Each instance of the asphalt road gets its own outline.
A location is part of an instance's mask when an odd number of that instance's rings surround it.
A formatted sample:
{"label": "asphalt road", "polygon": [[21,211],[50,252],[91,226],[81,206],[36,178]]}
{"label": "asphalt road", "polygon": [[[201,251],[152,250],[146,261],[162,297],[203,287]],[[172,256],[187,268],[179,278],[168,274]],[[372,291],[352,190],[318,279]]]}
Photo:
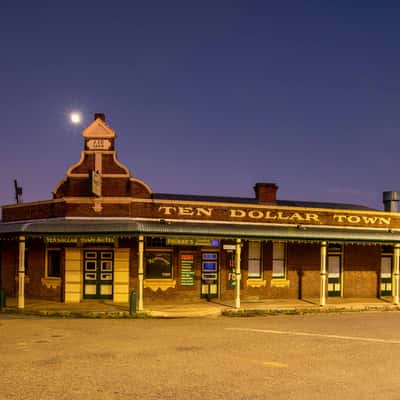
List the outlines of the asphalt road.
{"label": "asphalt road", "polygon": [[0,399],[157,399],[345,399],[400,399],[400,312],[382,312],[292,316],[277,316],[253,318],[215,318],[162,320],[152,319],[144,320],[12,318],[0,314]]}

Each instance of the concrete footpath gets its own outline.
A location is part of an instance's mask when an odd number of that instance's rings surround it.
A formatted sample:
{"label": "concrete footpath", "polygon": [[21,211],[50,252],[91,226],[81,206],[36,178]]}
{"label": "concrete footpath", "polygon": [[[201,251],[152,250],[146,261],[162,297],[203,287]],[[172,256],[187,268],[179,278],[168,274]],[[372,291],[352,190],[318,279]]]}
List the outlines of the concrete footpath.
{"label": "concrete footpath", "polygon": [[163,304],[145,303],[143,312],[130,315],[129,304],[122,304],[114,303],[110,300],[85,300],[76,304],[67,304],[51,301],[26,299],[24,309],[17,309],[17,298],[7,298],[6,307],[2,309],[3,313],[34,315],[67,318],[127,318],[131,317],[152,318],[214,317],[221,316],[237,317],[242,316],[256,316],[282,314],[295,314],[341,312],[382,311],[399,311],[400,307],[392,304],[391,299],[339,298],[328,299],[327,306],[319,307],[319,298],[314,298],[298,300],[293,299],[253,300],[242,300],[240,309],[234,308],[234,301],[219,302],[218,300],[212,301],[201,300],[191,303],[176,303],[167,305]]}

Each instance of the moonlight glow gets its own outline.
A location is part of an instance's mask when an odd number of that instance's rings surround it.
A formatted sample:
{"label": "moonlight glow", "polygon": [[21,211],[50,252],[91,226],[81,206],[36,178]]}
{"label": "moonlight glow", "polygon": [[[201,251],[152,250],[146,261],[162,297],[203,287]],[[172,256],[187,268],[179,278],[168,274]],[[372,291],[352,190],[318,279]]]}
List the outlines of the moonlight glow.
{"label": "moonlight glow", "polygon": [[78,112],[72,112],[70,115],[70,120],[73,124],[77,124],[81,123],[82,119],[82,117],[80,113]]}

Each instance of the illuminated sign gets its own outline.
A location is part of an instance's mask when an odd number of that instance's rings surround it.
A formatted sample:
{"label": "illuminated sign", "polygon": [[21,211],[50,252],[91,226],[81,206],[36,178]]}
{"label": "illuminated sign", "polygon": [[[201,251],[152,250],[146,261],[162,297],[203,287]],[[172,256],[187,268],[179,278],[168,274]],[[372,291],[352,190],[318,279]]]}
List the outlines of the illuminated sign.
{"label": "illuminated sign", "polygon": [[195,284],[194,277],[194,258],[195,260],[194,254],[181,254],[180,256],[180,260],[181,282],[181,286],[192,286]]}
{"label": "illuminated sign", "polygon": [[214,239],[190,238],[167,238],[167,245],[174,245],[199,246],[203,246],[218,247],[219,245],[219,240]]}

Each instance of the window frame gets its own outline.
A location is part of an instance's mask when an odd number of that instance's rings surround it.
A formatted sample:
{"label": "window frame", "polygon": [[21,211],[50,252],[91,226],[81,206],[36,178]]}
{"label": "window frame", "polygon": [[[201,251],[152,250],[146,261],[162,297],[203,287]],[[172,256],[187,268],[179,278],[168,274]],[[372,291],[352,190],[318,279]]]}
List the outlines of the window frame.
{"label": "window frame", "polygon": [[[61,279],[62,270],[61,266],[62,258],[62,249],[57,247],[55,248],[49,247],[46,249],[46,253],[45,272],[45,278],[48,279],[52,279],[56,280]],[[60,265],[59,266],[59,276],[49,275],[49,253],[51,252],[55,252],[56,250],[59,254],[60,259],[59,260]]]}
{"label": "window frame", "polygon": [[[379,273],[380,279],[383,278],[392,278],[393,276],[393,255],[389,254],[381,254],[380,261],[380,271]],[[383,260],[386,259],[390,260],[390,276],[383,276],[382,272],[383,268]]]}
{"label": "window frame", "polygon": [[[251,240],[248,241],[247,253],[247,257],[248,279],[251,280],[258,280],[263,278],[263,241]],[[250,275],[250,262],[253,261],[257,261],[258,259],[258,274],[256,275]],[[258,244],[258,256],[256,257],[251,256],[250,251],[251,243],[255,243]]]}
{"label": "window frame", "polygon": [[[272,279],[286,279],[287,275],[287,243],[285,242],[273,241],[272,244],[272,271],[271,273]],[[274,269],[275,261],[281,261],[283,264],[283,274],[279,274],[274,273]],[[283,247],[283,253],[282,257],[278,257],[277,252],[274,247],[278,245],[282,245]]]}

